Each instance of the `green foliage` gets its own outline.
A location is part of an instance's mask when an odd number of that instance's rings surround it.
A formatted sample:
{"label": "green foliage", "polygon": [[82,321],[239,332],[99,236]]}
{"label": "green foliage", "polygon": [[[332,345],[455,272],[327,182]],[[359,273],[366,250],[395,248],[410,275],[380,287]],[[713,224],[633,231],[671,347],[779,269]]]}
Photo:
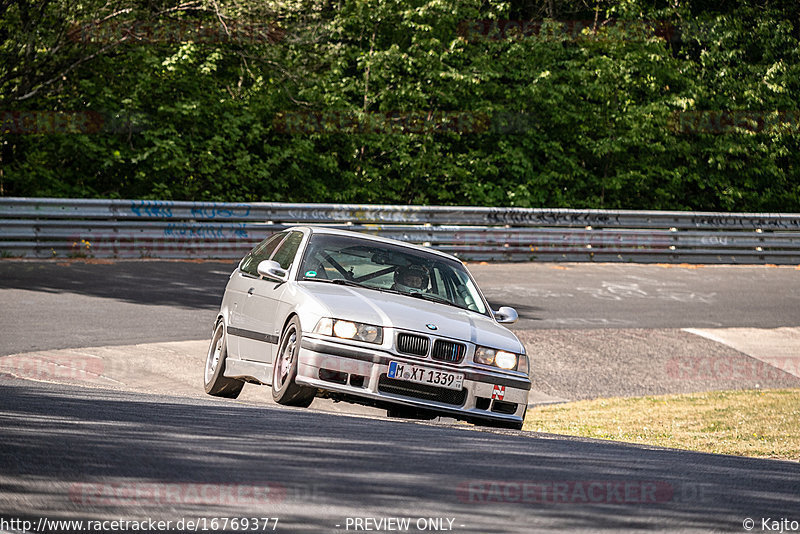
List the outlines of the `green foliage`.
{"label": "green foliage", "polygon": [[[16,0],[0,9],[0,111],[92,112],[104,118],[99,132],[19,134],[5,121],[0,132],[0,195],[185,199],[235,201],[338,202],[494,205],[500,206],[757,211],[800,211],[800,125],[751,128],[722,127],[702,121],[684,122],[684,112],[754,112],[796,112],[800,94],[800,7],[795,2],[731,1],[721,3],[696,0],[676,9],[663,2],[600,2],[590,7],[574,0],[522,1],[435,0],[241,1],[227,8],[210,1],[187,3],[124,1],[110,7],[100,2]],[[136,39],[114,31],[92,42],[70,36],[70,29],[100,18],[112,23],[136,20],[158,27],[202,23],[225,37],[222,20],[233,37],[216,39]],[[484,31],[465,32],[477,21],[512,19],[545,20],[538,33],[525,36],[480,24]],[[398,126],[410,117],[427,117],[427,127]],[[303,117],[300,130],[287,129],[284,117]],[[668,24],[670,42],[647,26]],[[592,21],[565,30],[560,20]],[[236,25],[254,24],[242,39]]]}

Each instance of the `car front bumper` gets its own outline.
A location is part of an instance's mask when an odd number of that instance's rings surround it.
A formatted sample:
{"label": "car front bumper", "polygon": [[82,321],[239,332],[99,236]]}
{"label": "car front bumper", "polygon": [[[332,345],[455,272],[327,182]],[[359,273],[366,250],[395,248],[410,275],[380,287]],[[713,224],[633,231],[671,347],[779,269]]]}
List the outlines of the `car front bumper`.
{"label": "car front bumper", "polygon": [[[298,362],[297,383],[353,397],[379,405],[388,404],[403,405],[473,422],[486,421],[520,423],[524,419],[531,382],[527,377],[495,373],[478,367],[446,365],[430,359],[407,357],[377,349],[369,349],[335,342],[324,339],[303,337],[301,344]],[[391,360],[436,370],[464,374],[463,390],[459,392],[442,388],[386,378]]]}

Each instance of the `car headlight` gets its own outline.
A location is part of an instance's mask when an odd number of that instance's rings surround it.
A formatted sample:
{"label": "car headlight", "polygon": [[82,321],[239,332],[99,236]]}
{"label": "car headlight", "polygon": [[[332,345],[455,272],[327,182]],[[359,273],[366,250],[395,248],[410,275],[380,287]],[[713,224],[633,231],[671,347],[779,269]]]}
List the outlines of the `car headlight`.
{"label": "car headlight", "polygon": [[382,327],[373,325],[330,318],[321,318],[318,322],[313,331],[315,333],[345,339],[351,339],[369,343],[382,344],[383,334]]}
{"label": "car headlight", "polygon": [[[494,366],[506,370],[515,370],[522,371],[527,373],[527,358],[523,355],[519,355],[506,351],[477,346],[474,357],[474,361],[481,364]],[[522,366],[526,369],[521,369]]]}

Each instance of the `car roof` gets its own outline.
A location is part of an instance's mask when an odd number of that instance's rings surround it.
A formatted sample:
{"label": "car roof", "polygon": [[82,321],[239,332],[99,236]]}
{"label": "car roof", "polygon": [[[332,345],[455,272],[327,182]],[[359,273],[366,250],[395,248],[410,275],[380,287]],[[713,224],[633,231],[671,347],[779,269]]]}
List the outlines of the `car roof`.
{"label": "car roof", "polygon": [[293,226],[285,230],[300,229],[308,229],[311,233],[316,234],[341,235],[369,240],[384,243],[402,246],[416,250],[433,254],[452,260],[463,263],[460,259],[450,254],[445,253],[426,246],[422,246],[402,241],[386,238],[365,233],[321,226],[303,225],[305,226]]}

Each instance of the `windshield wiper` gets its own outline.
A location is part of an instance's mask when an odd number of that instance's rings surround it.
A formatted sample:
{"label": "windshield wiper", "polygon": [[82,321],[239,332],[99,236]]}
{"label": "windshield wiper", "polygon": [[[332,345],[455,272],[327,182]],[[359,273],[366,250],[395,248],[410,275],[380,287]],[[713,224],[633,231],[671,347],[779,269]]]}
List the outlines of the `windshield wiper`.
{"label": "windshield wiper", "polygon": [[470,309],[462,306],[461,306],[445,298],[432,293],[416,292],[408,292],[390,288],[375,288],[381,291],[400,295],[409,296],[421,299],[453,306],[462,309]]}
{"label": "windshield wiper", "polygon": [[379,289],[374,287],[369,286],[353,281],[345,279],[334,279],[312,278],[304,278],[303,281],[312,281],[330,283],[340,285],[344,285],[363,288],[372,289]]}
{"label": "windshield wiper", "polygon": [[352,286],[356,287],[369,288],[369,286],[364,286],[366,285],[351,280],[343,279],[331,279],[330,282],[334,284]]}
{"label": "windshield wiper", "polygon": [[453,302],[443,297],[434,294],[428,293],[415,292],[407,293],[402,293],[402,294],[429,301],[446,304],[455,307],[459,309],[468,309]]}

